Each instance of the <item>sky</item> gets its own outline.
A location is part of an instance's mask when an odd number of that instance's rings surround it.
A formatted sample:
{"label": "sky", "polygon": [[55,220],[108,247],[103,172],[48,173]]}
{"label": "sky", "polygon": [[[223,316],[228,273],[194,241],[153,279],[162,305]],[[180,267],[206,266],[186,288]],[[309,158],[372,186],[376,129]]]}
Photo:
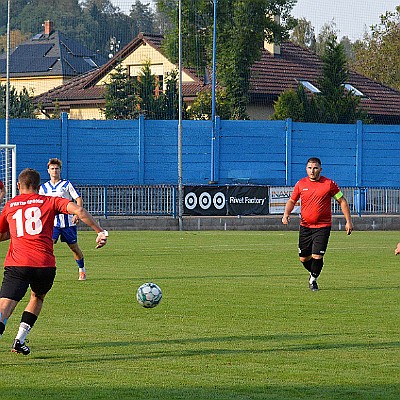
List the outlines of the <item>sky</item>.
{"label": "sky", "polygon": [[375,25],[380,23],[380,16],[388,11],[395,12],[395,7],[400,5],[400,0],[298,0],[296,5],[293,9],[292,15],[296,18],[304,18],[309,21],[314,27],[316,35],[318,34],[322,26],[333,19],[339,32],[338,37],[348,36],[352,42],[362,38],[366,28],[370,33],[370,26]]}
{"label": "sky", "polygon": [[[370,25],[380,24],[380,16],[388,11],[395,11],[395,7],[400,5],[400,0],[297,0],[297,4],[293,9],[292,15],[296,18],[304,18],[312,23],[317,35],[324,23],[329,23],[333,19],[338,30],[338,37],[348,36],[352,42],[362,38],[366,28],[370,33]],[[136,0],[111,0],[114,5],[119,7],[122,11],[129,12],[130,7]],[[142,3],[154,3],[154,0],[141,0]]]}

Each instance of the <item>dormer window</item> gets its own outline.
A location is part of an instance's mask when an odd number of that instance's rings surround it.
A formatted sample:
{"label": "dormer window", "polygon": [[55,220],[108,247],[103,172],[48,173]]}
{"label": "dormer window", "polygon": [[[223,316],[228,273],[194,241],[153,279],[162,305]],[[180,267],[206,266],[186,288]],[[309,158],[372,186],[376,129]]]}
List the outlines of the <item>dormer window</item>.
{"label": "dormer window", "polygon": [[321,91],[315,86],[310,82],[309,81],[301,80],[300,79],[300,84],[302,85],[313,93],[321,93]]}

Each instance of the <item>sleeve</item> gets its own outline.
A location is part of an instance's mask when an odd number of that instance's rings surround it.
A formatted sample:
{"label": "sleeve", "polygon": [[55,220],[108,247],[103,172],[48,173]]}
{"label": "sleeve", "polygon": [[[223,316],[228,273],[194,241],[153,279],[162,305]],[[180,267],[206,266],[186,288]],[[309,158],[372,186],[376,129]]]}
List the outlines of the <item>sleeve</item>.
{"label": "sleeve", "polygon": [[49,198],[52,199],[55,211],[59,214],[68,214],[67,207],[67,206],[71,201],[71,200],[59,197],[53,197]]}
{"label": "sleeve", "polygon": [[69,181],[68,186],[68,190],[72,198],[75,200],[80,197],[81,197],[80,193],[77,191],[73,184]]}
{"label": "sleeve", "polygon": [[299,201],[300,195],[299,186],[299,182],[297,182],[291,195],[290,198],[291,199],[296,203],[297,203],[298,199]]}
{"label": "sleeve", "polygon": [[336,182],[332,180],[330,185],[331,187],[331,197],[334,197],[336,200],[344,196]]}

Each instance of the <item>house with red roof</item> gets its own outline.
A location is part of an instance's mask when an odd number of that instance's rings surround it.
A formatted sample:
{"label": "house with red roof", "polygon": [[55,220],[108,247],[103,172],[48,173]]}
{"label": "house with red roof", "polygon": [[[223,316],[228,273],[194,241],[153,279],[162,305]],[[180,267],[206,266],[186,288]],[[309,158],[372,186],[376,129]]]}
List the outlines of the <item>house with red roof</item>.
{"label": "house with red roof", "polygon": [[[137,76],[146,62],[150,62],[152,73],[156,76],[161,87],[165,88],[165,78],[167,73],[179,68],[163,54],[161,45],[163,37],[159,35],[150,35],[141,33],[110,60],[99,68],[79,76],[36,97],[35,102],[41,105],[44,115],[50,117],[57,106],[59,111],[68,113],[70,119],[104,119],[102,111],[105,105],[105,82],[120,63],[131,76]],[[296,89],[299,84],[303,85],[310,94],[319,92],[318,81],[322,73],[322,60],[310,50],[289,42],[285,42],[280,45],[265,43],[260,60],[254,63],[251,69],[248,114],[252,120],[267,120],[274,112],[273,105],[281,93],[288,89]],[[374,123],[383,124],[400,124],[400,92],[361,75],[351,71],[345,87],[361,98],[360,103]],[[210,90],[210,82],[199,77],[194,70],[184,68],[182,75],[182,90],[184,102],[189,105],[202,90]]]}

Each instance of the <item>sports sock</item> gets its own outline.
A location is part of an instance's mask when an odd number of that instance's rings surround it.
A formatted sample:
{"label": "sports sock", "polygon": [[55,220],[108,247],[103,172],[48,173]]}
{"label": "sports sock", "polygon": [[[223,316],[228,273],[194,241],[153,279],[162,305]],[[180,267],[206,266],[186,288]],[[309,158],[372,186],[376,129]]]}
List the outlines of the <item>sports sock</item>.
{"label": "sports sock", "polygon": [[316,280],[320,274],[323,267],[323,258],[319,259],[312,258],[311,269],[311,274]]}
{"label": "sports sock", "polygon": [[37,319],[36,315],[27,311],[24,311],[22,315],[20,324],[18,332],[16,337],[14,338],[19,340],[21,344],[24,343],[27,335],[30,331],[34,325]]}
{"label": "sports sock", "polygon": [[0,338],[4,332],[5,328],[5,324],[2,322],[0,322]]}
{"label": "sports sock", "polygon": [[85,272],[84,258],[83,258],[79,260],[75,260],[78,266],[80,271],[83,272]]}
{"label": "sports sock", "polygon": [[22,345],[25,341],[27,335],[30,331],[31,330],[31,326],[24,322],[21,322],[19,328],[18,332],[15,338],[15,339],[19,340]]}
{"label": "sports sock", "polygon": [[311,271],[312,257],[311,259],[303,262],[302,263],[305,269],[311,273]]}

